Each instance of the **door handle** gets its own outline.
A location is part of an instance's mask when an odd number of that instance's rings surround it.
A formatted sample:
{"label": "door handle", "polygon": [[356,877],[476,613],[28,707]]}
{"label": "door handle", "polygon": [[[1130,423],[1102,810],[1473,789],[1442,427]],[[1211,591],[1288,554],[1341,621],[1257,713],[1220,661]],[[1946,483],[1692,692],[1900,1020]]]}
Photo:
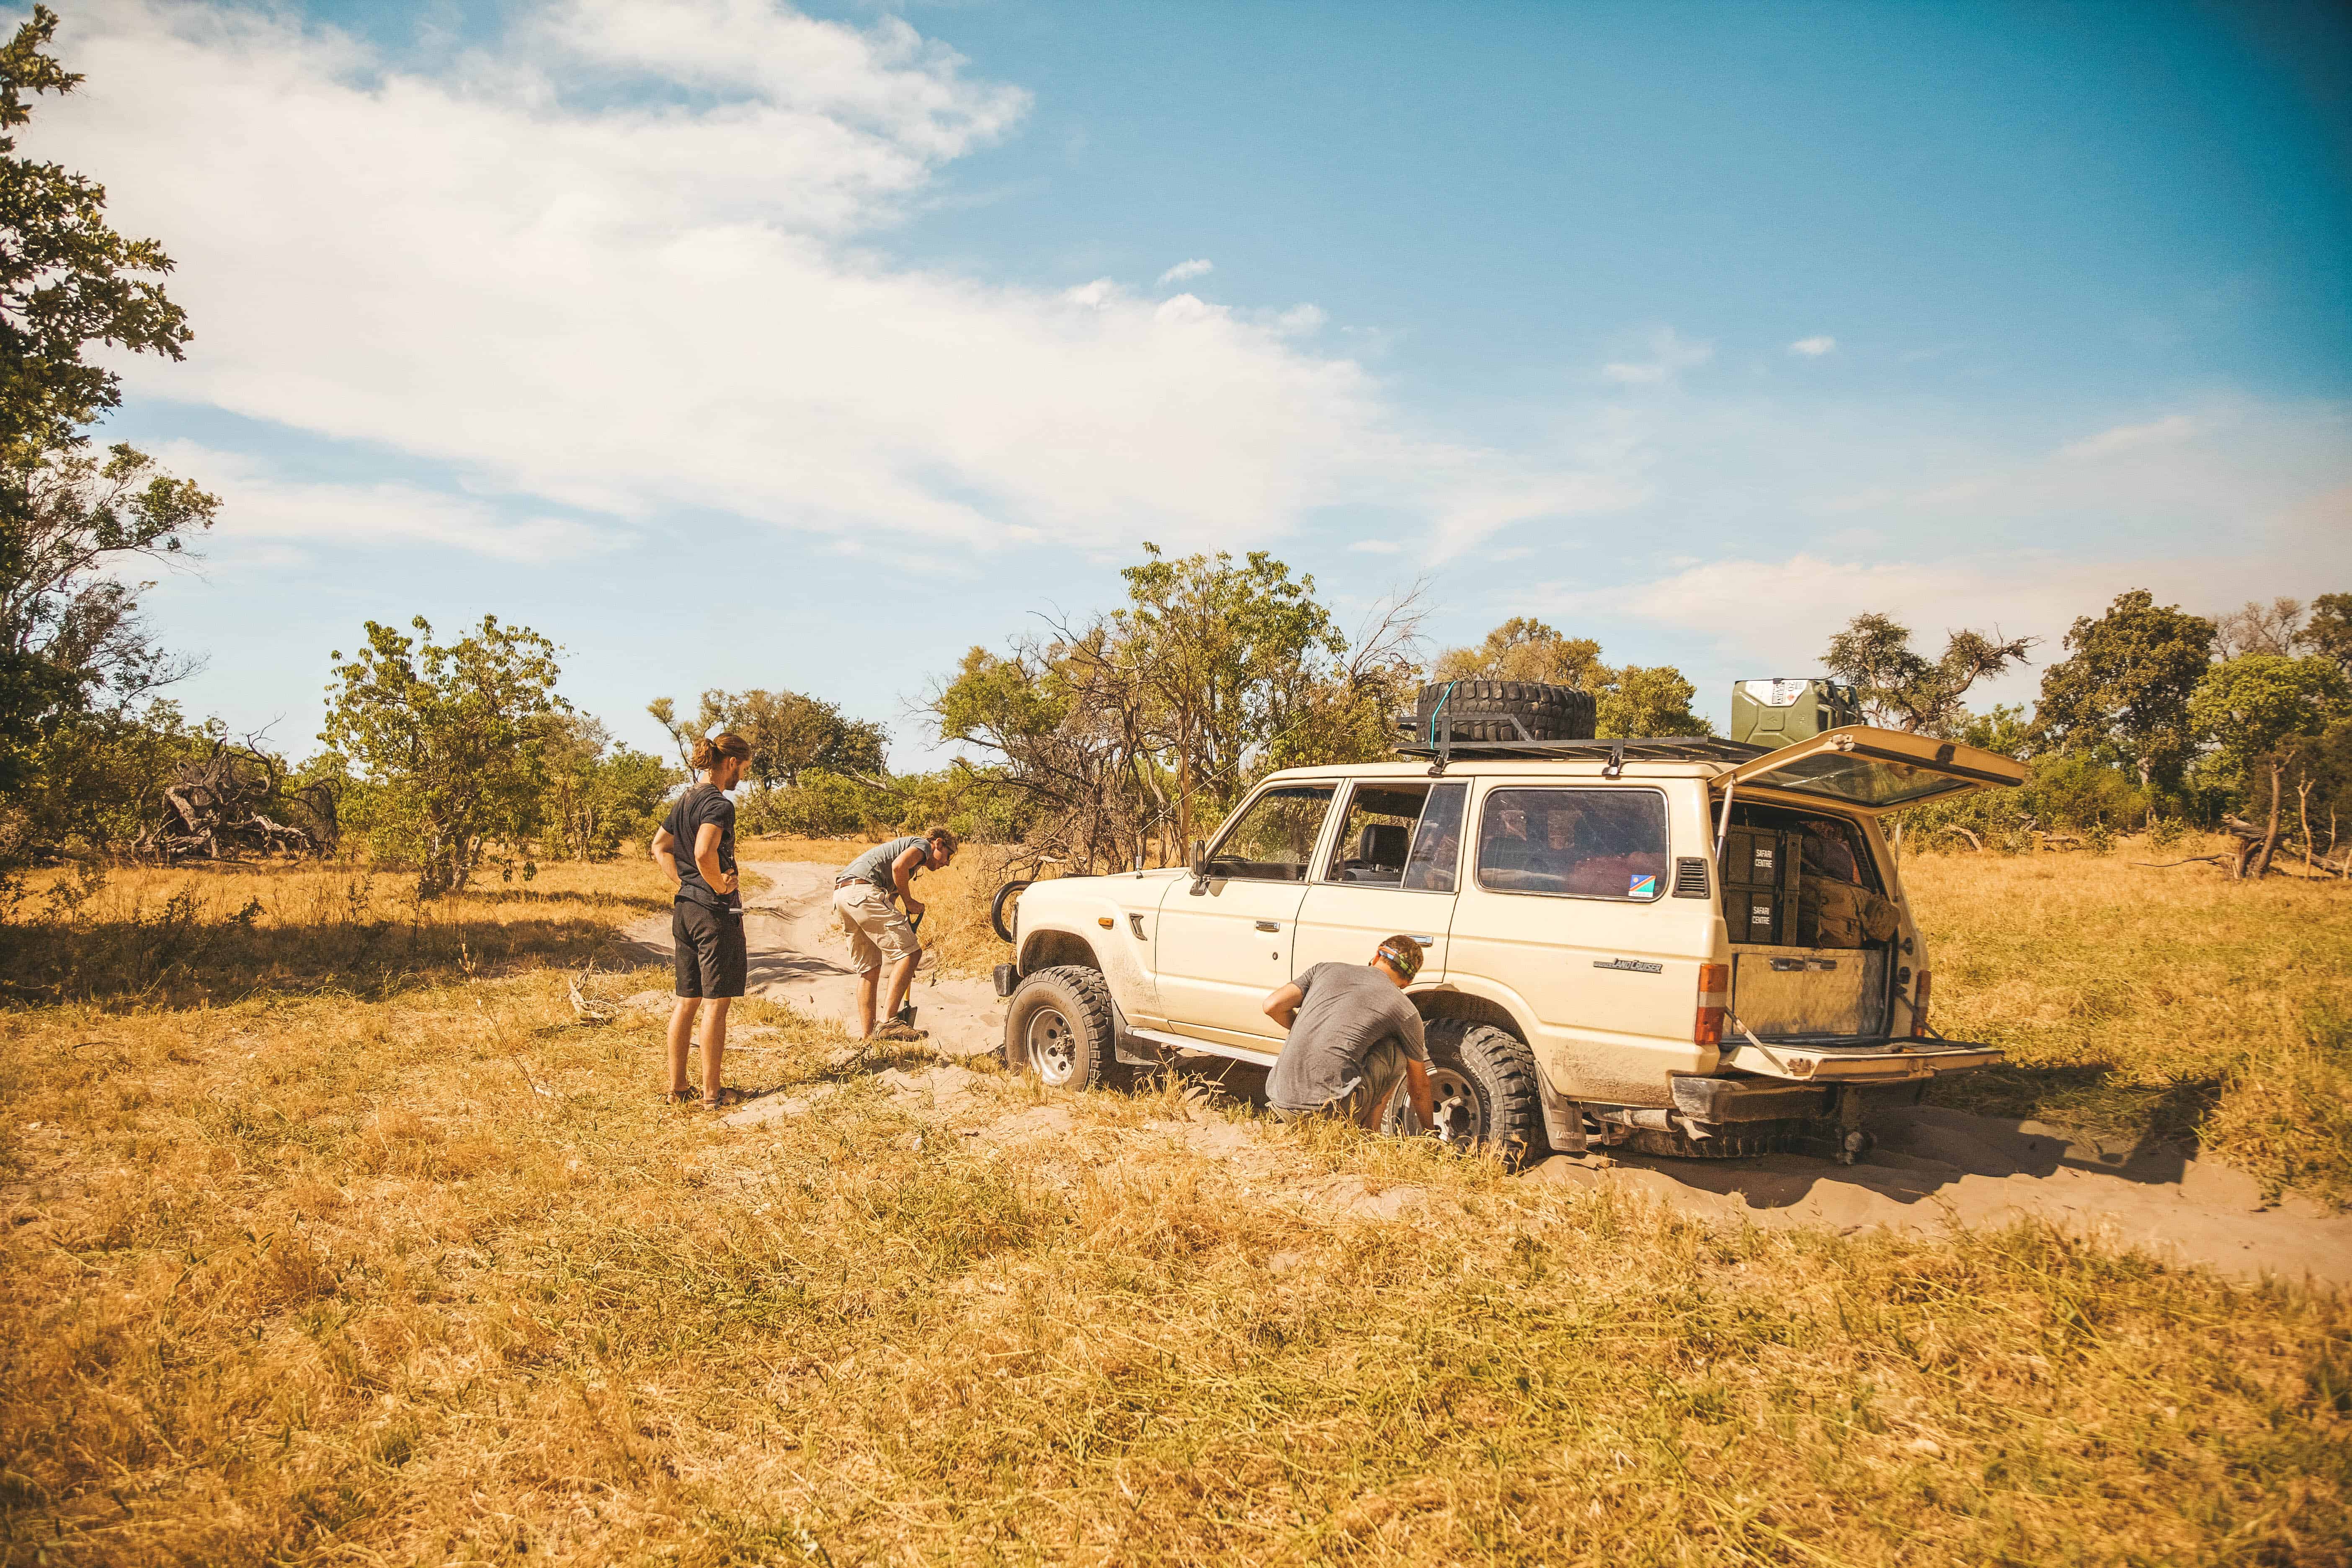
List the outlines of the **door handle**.
{"label": "door handle", "polygon": [[1255,922],[1255,929],[1260,931],[1270,932],[1278,931],[1281,928],[1278,922],[1270,921],[1259,920]]}

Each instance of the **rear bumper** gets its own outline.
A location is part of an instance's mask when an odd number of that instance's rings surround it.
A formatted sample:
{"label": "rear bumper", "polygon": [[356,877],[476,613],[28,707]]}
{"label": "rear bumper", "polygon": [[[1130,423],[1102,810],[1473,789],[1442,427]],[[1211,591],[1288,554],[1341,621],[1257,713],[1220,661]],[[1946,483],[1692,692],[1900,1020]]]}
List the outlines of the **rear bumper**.
{"label": "rear bumper", "polygon": [[1998,1064],[2004,1059],[2001,1049],[1980,1044],[1939,1040],[1912,1040],[1849,1045],[1820,1045],[1747,1040],[1727,1045],[1720,1054],[1719,1067],[1782,1082],[1832,1084],[1916,1080],[1952,1071],[1971,1070]]}

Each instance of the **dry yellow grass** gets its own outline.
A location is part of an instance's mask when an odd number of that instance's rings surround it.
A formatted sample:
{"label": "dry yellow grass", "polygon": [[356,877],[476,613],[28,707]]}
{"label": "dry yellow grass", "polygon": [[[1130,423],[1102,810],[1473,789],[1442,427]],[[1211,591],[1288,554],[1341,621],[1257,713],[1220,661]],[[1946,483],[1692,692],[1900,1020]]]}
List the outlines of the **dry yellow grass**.
{"label": "dry yellow grass", "polygon": [[2151,870],[2130,862],[2171,858],[2132,844],[2112,855],[1933,856],[1911,858],[1903,876],[1931,950],[1934,978],[1933,1022],[1946,1035],[2003,1046],[2010,1064],[1939,1089],[1937,1099],[1971,1109],[2074,1124],[2118,1140],[2194,1142],[2270,1181],[2340,1203],[2352,1201],[2352,884],[2274,877],[2259,883],[2235,882],[2210,865]]}
{"label": "dry yellow grass", "polygon": [[[1309,1206],[1149,1131],[1184,1114],[1171,1089],[1078,1098],[1058,1134],[1019,1144],[971,1137],[879,1093],[836,1030],[750,1004],[730,1072],[753,1087],[841,1084],[802,1118],[743,1134],[662,1105],[658,1012],[583,1027],[555,966],[585,960],[590,929],[667,898],[649,865],[546,873],[532,905],[489,897],[433,910],[406,964],[387,969],[296,875],[214,878],[205,907],[225,916],[264,900],[224,979],[187,958],[163,985],[75,969],[88,999],[10,1006],[0,1022],[0,1561],[72,1563],[779,1562],[1948,1563],[2343,1563],[2352,1534],[2352,1305],[2337,1294],[2233,1285],[2021,1230],[1944,1242],[1710,1231],[1597,1192],[1511,1180],[1494,1166],[1331,1128],[1259,1131],[1281,1157],[1426,1191],[1419,1222],[1365,1222]],[[986,1114],[1021,1114],[1034,1087],[992,1077],[978,1085]],[[649,971],[610,977],[607,994],[663,982]]]}

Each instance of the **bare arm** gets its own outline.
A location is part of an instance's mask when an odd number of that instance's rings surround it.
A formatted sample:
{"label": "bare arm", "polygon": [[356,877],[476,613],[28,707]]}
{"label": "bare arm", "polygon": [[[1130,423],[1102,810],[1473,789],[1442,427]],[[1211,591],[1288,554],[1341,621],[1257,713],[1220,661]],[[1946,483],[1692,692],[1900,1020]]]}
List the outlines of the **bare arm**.
{"label": "bare arm", "polygon": [[651,852],[653,858],[675,887],[682,881],[676,861],[677,841],[666,826],[657,829],[653,838]]}
{"label": "bare arm", "polygon": [[1263,1012],[1287,1032],[1295,1022],[1297,1011],[1304,997],[1303,989],[1294,982],[1277,988],[1266,996]]}
{"label": "bare arm", "polygon": [[1406,1084],[1408,1097],[1420,1126],[1424,1129],[1434,1129],[1433,1101],[1427,1066],[1423,1062],[1408,1059],[1406,1063]]}
{"label": "bare arm", "polygon": [[926,845],[908,848],[897,857],[892,865],[892,878],[905,913],[911,919],[925,912],[927,906],[914,897],[911,889],[911,877],[916,870],[923,868],[929,858],[929,848]]}
{"label": "bare arm", "polygon": [[722,832],[717,823],[704,823],[698,828],[694,860],[706,883],[716,892],[723,895],[735,893],[737,887],[736,876],[720,869],[717,853]]}

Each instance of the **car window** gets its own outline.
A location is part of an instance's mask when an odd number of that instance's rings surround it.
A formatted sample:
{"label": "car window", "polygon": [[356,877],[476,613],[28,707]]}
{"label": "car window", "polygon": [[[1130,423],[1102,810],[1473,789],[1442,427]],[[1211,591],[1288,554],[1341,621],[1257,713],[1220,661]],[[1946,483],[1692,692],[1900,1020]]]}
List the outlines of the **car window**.
{"label": "car window", "polygon": [[1352,786],[1339,832],[1326,865],[1322,879],[1334,882],[1402,886],[1413,832],[1432,787],[1426,783],[1365,782]]}
{"label": "car window", "polygon": [[1224,879],[1305,881],[1312,851],[1336,792],[1336,784],[1283,785],[1266,791],[1250,803],[1219,839],[1205,867],[1209,876]]}
{"label": "car window", "polygon": [[1467,792],[1466,783],[1440,784],[1432,790],[1417,825],[1402,885],[1407,889],[1452,893],[1455,890],[1464,812]]}
{"label": "car window", "polygon": [[1478,885],[1492,890],[1647,901],[1662,896],[1668,866],[1664,802],[1657,792],[1646,789],[1496,789],[1487,795],[1481,817],[1477,866]]}

